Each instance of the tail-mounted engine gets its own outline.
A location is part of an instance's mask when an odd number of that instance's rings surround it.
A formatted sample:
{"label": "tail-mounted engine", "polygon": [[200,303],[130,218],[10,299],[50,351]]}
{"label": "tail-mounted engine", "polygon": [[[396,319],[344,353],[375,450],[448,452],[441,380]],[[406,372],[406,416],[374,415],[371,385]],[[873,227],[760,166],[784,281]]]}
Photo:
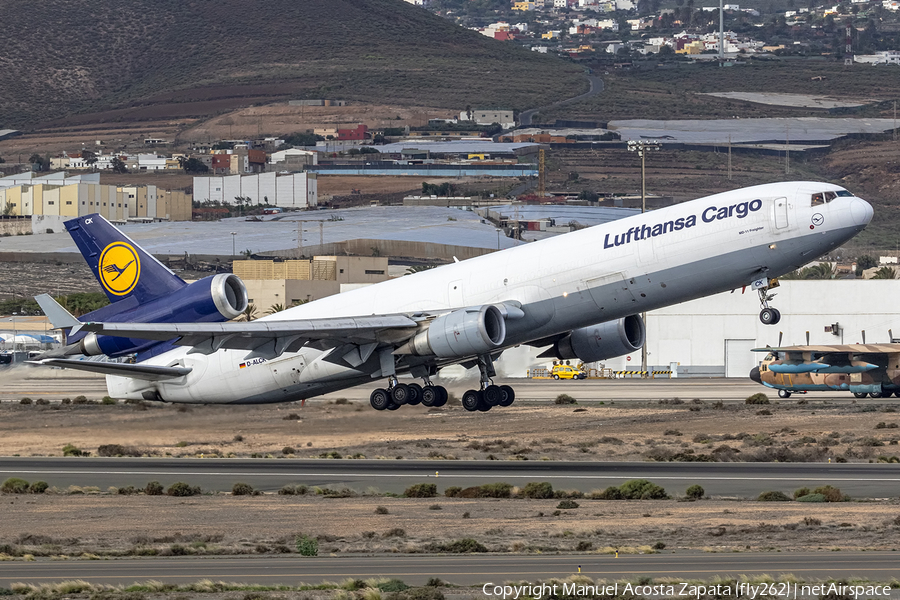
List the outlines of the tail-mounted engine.
{"label": "tail-mounted engine", "polygon": [[[237,318],[248,306],[248,297],[246,289],[239,277],[233,274],[219,274],[196,281],[170,294],[125,310],[121,310],[126,301],[109,305],[82,317],[82,321],[93,321],[149,323],[198,322],[220,322]],[[89,333],[82,336],[71,336],[65,354],[72,354],[120,356],[145,349],[161,342],[100,335]]]}
{"label": "tail-mounted engine", "polygon": [[642,347],[645,342],[645,326],[639,315],[632,315],[618,320],[603,323],[574,330],[555,343],[551,349],[539,356],[554,356],[559,359],[578,359],[585,363],[598,361],[628,354]]}

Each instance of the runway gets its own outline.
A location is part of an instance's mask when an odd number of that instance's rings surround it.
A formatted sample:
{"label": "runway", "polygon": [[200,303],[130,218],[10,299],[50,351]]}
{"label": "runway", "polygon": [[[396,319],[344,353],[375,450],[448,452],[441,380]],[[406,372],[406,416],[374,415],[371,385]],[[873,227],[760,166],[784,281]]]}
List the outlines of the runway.
{"label": "runway", "polygon": [[93,561],[70,561],[0,562],[0,587],[19,581],[35,584],[77,579],[96,584],[118,585],[150,580],[174,584],[184,584],[204,579],[267,585],[317,584],[326,581],[338,582],[347,578],[396,577],[411,585],[422,585],[433,577],[458,585],[476,585],[566,577],[578,572],[579,564],[585,576],[611,580],[664,577],[676,580],[705,579],[742,575],[768,574],[774,577],[788,573],[807,581],[848,578],[862,578],[877,582],[887,582],[897,575],[897,555],[889,552],[747,553],[705,553],[701,552],[667,553],[660,554],[615,556],[592,554],[555,555],[504,555],[500,554],[313,557],[202,557],[117,559]]}
{"label": "runway", "polygon": [[401,492],[412,483],[435,482],[440,491],[449,486],[466,487],[500,481],[522,486],[529,481],[548,481],[560,489],[596,490],[637,478],[650,479],[673,493],[681,493],[691,484],[700,483],[710,496],[754,498],[764,491],[779,490],[790,492],[797,488],[832,484],[854,498],[885,498],[895,496],[900,488],[900,464],[744,463],[645,463],[625,462],[376,460],[101,458],[82,458],[0,457],[0,480],[15,476],[31,481],[43,480],[56,487],[95,486],[101,489],[131,485],[142,488],[148,481],[157,480],[166,485],[182,480],[208,491],[230,491],[235,482],[245,482],[262,491],[276,491],[284,485],[301,483],[312,486],[348,487],[360,491],[375,488],[383,492]]}

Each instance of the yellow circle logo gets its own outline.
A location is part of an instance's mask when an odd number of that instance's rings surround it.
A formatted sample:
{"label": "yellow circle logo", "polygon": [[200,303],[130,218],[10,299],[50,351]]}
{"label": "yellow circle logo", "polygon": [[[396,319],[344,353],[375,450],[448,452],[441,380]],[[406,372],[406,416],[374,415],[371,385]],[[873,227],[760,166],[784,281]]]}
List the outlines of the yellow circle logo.
{"label": "yellow circle logo", "polygon": [[100,281],[111,294],[123,296],[131,292],[138,282],[140,275],[140,260],[138,254],[130,244],[117,241],[106,246],[100,256],[99,265]]}

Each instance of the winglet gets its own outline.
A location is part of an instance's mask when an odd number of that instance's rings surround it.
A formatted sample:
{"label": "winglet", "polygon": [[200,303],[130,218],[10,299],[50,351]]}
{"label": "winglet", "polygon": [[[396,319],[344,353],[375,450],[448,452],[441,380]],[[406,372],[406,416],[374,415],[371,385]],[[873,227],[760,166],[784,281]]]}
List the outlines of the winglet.
{"label": "winglet", "polygon": [[74,335],[80,330],[83,324],[50,296],[49,294],[42,294],[35,297],[35,299],[55,329],[59,329],[72,328],[69,335]]}

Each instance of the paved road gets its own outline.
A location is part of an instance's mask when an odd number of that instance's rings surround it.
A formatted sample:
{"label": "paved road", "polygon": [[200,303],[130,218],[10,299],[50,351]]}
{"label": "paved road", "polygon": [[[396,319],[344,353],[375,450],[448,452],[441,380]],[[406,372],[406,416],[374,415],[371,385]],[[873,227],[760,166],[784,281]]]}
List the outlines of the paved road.
{"label": "paved road", "polygon": [[379,576],[397,577],[410,584],[424,584],[431,576],[460,585],[476,585],[567,576],[577,572],[580,564],[583,574],[595,578],[634,579],[640,576],[679,579],[709,579],[716,576],[790,573],[805,580],[859,577],[887,583],[900,572],[896,553],[874,552],[769,553],[765,554],[733,553],[722,554],[692,552],[686,553],[627,556],[593,555],[482,555],[442,556],[411,555],[323,557],[310,558],[284,557],[141,558],[93,561],[72,561],[0,562],[0,587],[16,582],[41,583],[77,579],[97,584],[128,584],[138,581],[155,580],[167,583],[186,583],[202,579],[272,585],[293,585]]}
{"label": "paved road", "polygon": [[[747,379],[710,378],[672,379],[664,377],[650,380],[632,379],[568,381],[538,380],[519,378],[494,379],[498,384],[503,383],[513,386],[516,390],[518,403],[548,403],[559,394],[565,392],[577,398],[579,402],[643,402],[675,398],[688,402],[695,398],[706,401],[743,402],[749,395],[765,391],[773,400],[777,400],[776,394]],[[36,399],[41,397],[54,401],[81,395],[97,400],[107,394],[104,378],[64,377],[28,379],[20,378],[5,380],[0,388],[0,402],[18,402],[24,395]],[[377,384],[351,388],[310,400],[310,402],[328,401],[339,397],[367,402],[370,394]],[[847,403],[855,400],[849,393],[823,392],[801,396],[796,394],[784,402],[790,403],[804,398],[811,402],[825,401]],[[475,383],[467,381],[440,381],[459,396]],[[857,403],[900,403],[900,400],[872,399],[868,398]]]}
{"label": "paved road", "polygon": [[520,126],[527,127],[531,125],[531,121],[535,113],[551,108],[569,104],[600,93],[604,88],[604,84],[601,78],[596,75],[586,75],[590,86],[588,92],[577,96],[556,102],[544,107],[536,108],[527,110],[520,113],[519,118]]}
{"label": "paved road", "polygon": [[284,485],[300,483],[322,486],[347,486],[361,491],[371,487],[384,491],[400,492],[411,484],[426,481],[437,483],[440,489],[451,486],[465,487],[500,481],[521,485],[530,481],[548,481],[558,488],[592,491],[636,478],[648,478],[675,493],[682,493],[689,485],[700,483],[709,495],[751,497],[768,490],[792,491],[801,486],[835,485],[853,497],[894,498],[900,489],[900,464],[745,463],[668,463],[513,461],[395,461],[373,460],[236,459],[106,458],[13,458],[0,458],[0,480],[15,476],[31,481],[43,480],[59,488],[71,485],[106,487],[131,485],[143,487],[149,480],[158,480],[166,486],[178,480],[201,486],[204,490],[230,491],[235,482],[244,481],[263,491],[275,491]]}

